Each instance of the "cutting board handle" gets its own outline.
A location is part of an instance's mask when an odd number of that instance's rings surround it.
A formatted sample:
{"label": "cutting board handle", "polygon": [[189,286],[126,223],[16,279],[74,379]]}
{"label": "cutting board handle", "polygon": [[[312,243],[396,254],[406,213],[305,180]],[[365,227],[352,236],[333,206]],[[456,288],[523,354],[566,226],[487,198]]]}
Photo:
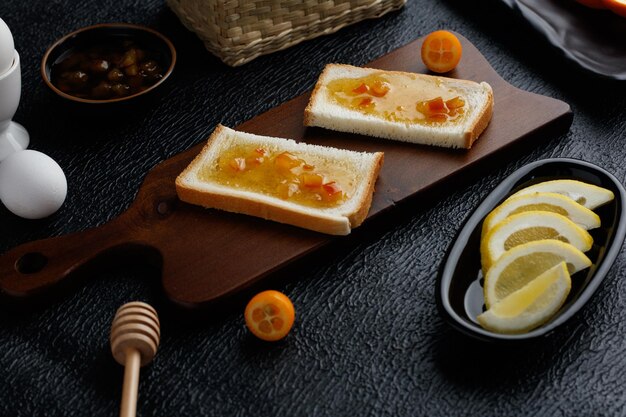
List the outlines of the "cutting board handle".
{"label": "cutting board handle", "polygon": [[143,246],[138,242],[133,242],[132,230],[122,218],[118,218],[102,226],[71,234],[32,242],[21,245],[0,256],[0,291],[14,297],[25,297],[34,295],[44,290],[63,282],[96,261],[108,259],[106,255],[117,253],[116,249],[134,245]]}

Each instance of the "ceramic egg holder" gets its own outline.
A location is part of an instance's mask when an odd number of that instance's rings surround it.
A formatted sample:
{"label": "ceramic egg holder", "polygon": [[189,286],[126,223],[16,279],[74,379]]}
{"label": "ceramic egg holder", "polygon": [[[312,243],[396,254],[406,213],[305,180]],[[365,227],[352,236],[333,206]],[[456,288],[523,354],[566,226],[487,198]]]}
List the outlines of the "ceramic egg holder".
{"label": "ceramic egg holder", "polygon": [[116,361],[125,367],[124,380],[120,413],[120,417],[135,417],[138,390],[140,367],[149,363],[155,355],[160,342],[160,324],[156,310],[148,304],[141,302],[131,302],[119,307],[112,323],[110,338],[111,350]]}
{"label": "ceramic egg holder", "polygon": [[26,149],[29,143],[29,135],[25,128],[12,120],[20,102],[21,92],[21,79],[20,58],[18,52],[14,50],[13,60],[8,70],[0,74],[0,162],[14,152]]}
{"label": "ceramic egg holder", "polygon": [[18,53],[15,49],[12,33],[4,21],[0,17],[0,161],[17,151],[26,149],[29,143],[29,135],[25,128],[18,124],[12,121],[12,119],[18,107],[21,95],[21,74],[20,57]]}
{"label": "ceramic egg holder", "polygon": [[0,201],[13,213],[26,219],[39,219],[51,215],[61,207],[67,195],[67,182],[63,171],[56,162],[46,155],[36,151],[26,150],[29,144],[29,134],[25,128],[12,120],[21,99],[21,70],[20,57],[15,47],[11,30],[0,17]]}

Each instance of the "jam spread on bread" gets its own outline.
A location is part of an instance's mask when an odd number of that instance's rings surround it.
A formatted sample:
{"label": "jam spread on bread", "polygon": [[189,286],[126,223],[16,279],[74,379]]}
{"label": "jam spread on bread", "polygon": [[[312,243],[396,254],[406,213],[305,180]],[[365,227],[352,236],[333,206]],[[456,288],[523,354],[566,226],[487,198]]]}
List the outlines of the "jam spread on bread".
{"label": "jam spread on bread", "polygon": [[333,80],[328,83],[327,88],[333,100],[344,107],[381,118],[388,121],[432,125],[444,123],[454,123],[462,119],[465,109],[465,100],[456,92],[437,82],[429,82],[410,74],[400,74],[380,73],[358,78],[342,78]]}
{"label": "jam spread on bread", "polygon": [[221,153],[214,166],[206,168],[202,175],[229,186],[261,193],[311,207],[326,208],[337,206],[346,200],[353,186],[354,180],[348,167],[324,166],[323,160],[313,161],[314,157],[310,155],[306,156],[307,160],[293,153],[248,145],[231,147]]}
{"label": "jam spread on bread", "polygon": [[416,108],[420,113],[424,114],[429,122],[446,122],[449,120],[453,120],[462,115],[464,110],[463,110],[465,103],[463,99],[457,96],[448,100],[444,101],[442,97],[437,97],[433,99],[419,102],[417,103]]}

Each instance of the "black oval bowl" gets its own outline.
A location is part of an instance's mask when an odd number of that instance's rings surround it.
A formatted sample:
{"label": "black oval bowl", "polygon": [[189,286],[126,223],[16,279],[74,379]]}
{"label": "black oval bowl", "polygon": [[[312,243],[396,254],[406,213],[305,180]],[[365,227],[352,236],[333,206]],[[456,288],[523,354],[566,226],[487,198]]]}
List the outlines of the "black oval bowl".
{"label": "black oval bowl", "polygon": [[[124,23],[105,23],[81,28],[60,38],[50,46],[43,56],[41,66],[41,74],[46,85],[57,95],[72,102],[88,105],[99,105],[133,101],[137,98],[148,96],[165,83],[172,73],[176,63],[177,55],[174,47],[170,40],[155,30],[142,26]],[[166,69],[161,80],[143,91],[124,97],[100,100],[80,98],[63,92],[54,85],[51,80],[51,70],[53,65],[73,50],[91,45],[127,39],[134,41],[148,48],[157,54],[160,62]]]}
{"label": "black oval bowl", "polygon": [[[545,336],[570,319],[583,307],[600,285],[619,253],[626,234],[626,212],[624,206],[626,195],[624,188],[616,178],[605,170],[587,162],[571,159],[557,158],[538,161],[527,165],[516,171],[495,188],[470,216],[450,247],[438,274],[436,293],[437,305],[440,312],[454,328],[470,336],[486,341],[507,341],[524,340]],[[557,179],[574,179],[609,189],[615,194],[615,200],[594,210],[601,218],[601,227],[589,231],[594,240],[593,246],[586,254],[592,262],[592,266],[573,275],[571,291],[565,303],[558,313],[547,323],[527,333],[513,335],[496,333],[482,328],[476,320],[476,316],[484,312],[483,283],[480,261],[480,239],[483,220],[491,210],[516,191],[536,183]]]}

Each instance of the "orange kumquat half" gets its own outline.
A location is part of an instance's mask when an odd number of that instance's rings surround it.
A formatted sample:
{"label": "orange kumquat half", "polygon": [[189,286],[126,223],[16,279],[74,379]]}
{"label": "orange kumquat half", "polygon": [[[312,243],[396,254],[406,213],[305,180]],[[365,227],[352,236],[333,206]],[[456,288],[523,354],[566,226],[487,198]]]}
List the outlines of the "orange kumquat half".
{"label": "orange kumquat half", "polygon": [[295,319],[295,310],[293,304],[287,296],[277,291],[271,290],[267,290],[256,295],[250,300],[245,309],[244,315],[246,324],[249,330],[257,337],[266,341],[276,341],[282,339],[288,334],[292,327]]}

